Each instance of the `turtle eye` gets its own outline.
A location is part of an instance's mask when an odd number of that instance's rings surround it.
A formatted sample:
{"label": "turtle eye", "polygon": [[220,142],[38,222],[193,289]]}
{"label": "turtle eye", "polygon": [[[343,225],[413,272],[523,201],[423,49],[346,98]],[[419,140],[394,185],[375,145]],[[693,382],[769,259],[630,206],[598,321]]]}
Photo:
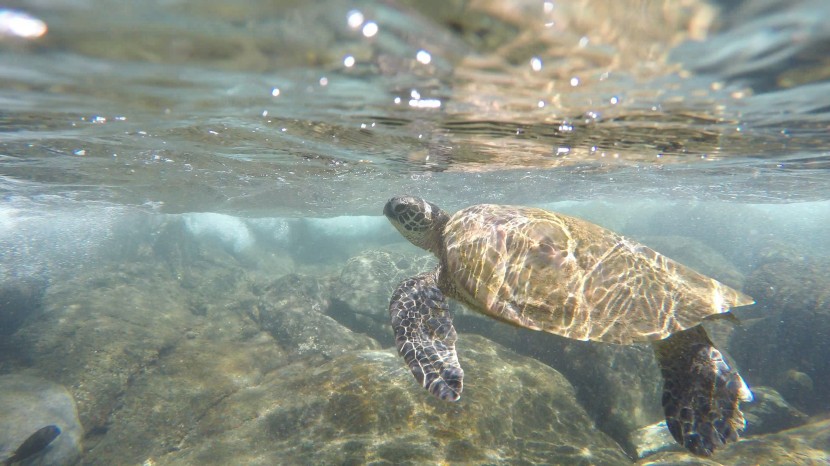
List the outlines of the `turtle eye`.
{"label": "turtle eye", "polygon": [[404,204],[398,203],[400,204],[396,204],[393,208],[394,213],[399,215],[404,213],[407,209],[407,206]]}

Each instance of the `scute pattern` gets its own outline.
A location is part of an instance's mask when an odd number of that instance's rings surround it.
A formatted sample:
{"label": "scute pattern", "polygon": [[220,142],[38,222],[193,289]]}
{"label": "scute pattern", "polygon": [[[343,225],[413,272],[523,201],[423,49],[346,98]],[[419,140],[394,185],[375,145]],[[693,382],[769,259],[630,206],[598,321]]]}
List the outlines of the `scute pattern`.
{"label": "scute pattern", "polygon": [[[441,262],[435,271],[402,281],[393,295],[389,309],[399,351],[418,381],[435,396],[453,402],[460,397],[463,375],[455,350],[456,335],[444,296],[461,301],[474,310],[521,327],[542,330],[569,338],[625,344],[652,340],[664,380],[663,405],[668,427],[675,439],[695,454],[707,456],[726,443],[737,439],[745,423],[739,404],[752,398],[749,388],[713,345],[700,323],[708,316],[726,312],[732,307],[753,304],[753,299],[637,243],[587,221],[539,209],[513,206],[476,205],[449,216],[436,206],[418,198],[406,196],[390,199],[383,211],[397,229],[414,244],[434,253]],[[422,212],[430,212],[422,218],[430,227],[419,231],[404,226]]]}
{"label": "scute pattern", "polygon": [[492,205],[478,205],[461,210],[452,216],[444,229],[444,239],[446,275],[454,282],[455,298],[491,316],[523,327],[542,330],[570,338],[626,344],[638,341],[658,340],[698,324],[707,316],[728,311],[730,307],[752,304],[751,298],[668,258],[645,246],[584,220],[535,208]]}
{"label": "scute pattern", "polygon": [[697,455],[710,456],[714,450],[729,442],[738,440],[739,432],[745,428],[745,420],[738,403],[752,401],[752,394],[739,374],[728,365],[721,354],[712,344],[702,327],[698,326],[655,343],[655,350],[664,380],[662,401],[668,428],[676,441]]}
{"label": "scute pattern", "polygon": [[398,351],[403,357],[418,382],[431,393],[440,399],[450,401],[457,401],[460,397],[463,387],[463,372],[458,361],[455,346],[457,337],[443,293],[435,285],[435,271],[404,280],[396,289],[391,299],[389,310]]}

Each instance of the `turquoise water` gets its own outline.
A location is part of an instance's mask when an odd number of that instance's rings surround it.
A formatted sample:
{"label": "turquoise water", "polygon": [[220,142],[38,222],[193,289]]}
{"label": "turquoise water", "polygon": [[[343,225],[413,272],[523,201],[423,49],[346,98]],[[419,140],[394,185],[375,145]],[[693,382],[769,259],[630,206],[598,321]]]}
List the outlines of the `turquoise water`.
{"label": "turquoise water", "polygon": [[[830,200],[830,65],[827,60],[830,5],[822,1],[541,1],[421,2],[167,1],[7,1],[0,16],[0,376],[32,376],[64,386],[73,397],[84,434],[79,464],[613,464],[680,461],[680,449],[636,459],[646,449],[632,432],[660,421],[660,377],[648,347],[590,345],[499,324],[454,305],[460,359],[467,372],[465,399],[451,406],[429,399],[397,356],[385,309],[397,283],[435,263],[402,239],[381,214],[386,199],[404,193],[422,196],[451,212],[476,203],[524,204],[574,214],[624,234],[753,296],[758,304],[735,311],[738,323],[715,321],[708,332],[760,396],[743,440],[710,459],[732,464],[821,464],[828,459],[829,340]],[[42,413],[12,430],[0,412],[0,452],[13,449],[44,422]]]}

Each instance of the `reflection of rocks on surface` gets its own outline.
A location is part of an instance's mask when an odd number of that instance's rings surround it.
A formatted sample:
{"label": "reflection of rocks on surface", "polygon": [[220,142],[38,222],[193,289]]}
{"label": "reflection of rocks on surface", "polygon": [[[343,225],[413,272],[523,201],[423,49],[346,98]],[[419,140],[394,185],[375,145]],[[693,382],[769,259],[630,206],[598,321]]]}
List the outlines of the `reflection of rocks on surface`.
{"label": "reflection of rocks on surface", "polygon": [[216,405],[199,423],[196,432],[179,451],[158,459],[166,464],[273,464],[277,463],[330,464],[395,464],[513,462],[556,464],[629,464],[629,460],[615,443],[597,430],[575,399],[572,387],[562,376],[541,363],[517,355],[481,337],[463,334],[464,346],[460,354],[468,379],[462,401],[452,404],[439,401],[418,386],[394,350],[349,352],[319,366],[309,367],[301,361],[266,376],[260,385],[241,390]]}
{"label": "reflection of rocks on surface", "polygon": [[83,433],[74,401],[65,387],[53,383],[39,378],[20,374],[0,375],[0,463],[4,464],[4,447],[12,451],[17,448],[32,434],[44,426],[57,425],[61,432],[43,451],[24,462],[26,466],[43,466],[72,464],[79,458],[81,451],[81,441]]}
{"label": "reflection of rocks on surface", "polygon": [[830,266],[818,259],[807,259],[789,255],[779,256],[772,254],[770,260],[760,265],[747,279],[747,291],[756,298],[759,307],[758,314],[766,318],[749,321],[735,331],[731,344],[733,355],[743,362],[746,378],[752,383],[773,387],[788,401],[808,414],[830,413],[830,357],[830,297]]}

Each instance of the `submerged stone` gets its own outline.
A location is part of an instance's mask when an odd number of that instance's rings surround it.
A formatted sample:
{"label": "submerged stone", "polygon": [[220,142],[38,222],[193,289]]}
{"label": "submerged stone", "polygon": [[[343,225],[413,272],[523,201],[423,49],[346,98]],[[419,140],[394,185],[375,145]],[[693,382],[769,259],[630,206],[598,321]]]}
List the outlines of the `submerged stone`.
{"label": "submerged stone", "polygon": [[790,404],[773,388],[761,386],[752,387],[754,402],[744,405],[744,412],[747,425],[744,435],[748,436],[772,433],[799,426],[808,422],[808,416]]}
{"label": "submerged stone", "polygon": [[[19,374],[0,375],[0,447],[7,447],[9,454],[32,438],[32,434],[39,432],[47,426],[56,426],[60,433],[49,442],[30,454],[23,463],[29,466],[39,466],[72,464],[80,457],[83,433],[75,403],[71,395],[63,386],[35,377]],[[0,449],[0,463],[7,460]]]}
{"label": "submerged stone", "polygon": [[114,267],[107,267],[52,285],[44,298],[44,312],[37,321],[30,321],[12,337],[20,359],[16,364],[30,366],[32,371],[45,377],[53,377],[72,390],[82,423],[88,431],[103,431],[110,422],[109,418],[134,378],[173,346],[178,339],[183,338],[192,314],[177,281],[155,266],[138,263]]}
{"label": "submerged stone", "polygon": [[321,365],[310,367],[301,361],[278,370],[263,379],[262,384],[237,391],[212,408],[178,451],[157,459],[166,464],[298,464],[436,464],[440,463],[627,464],[631,462],[616,443],[598,430],[576,400],[572,386],[559,373],[536,361],[516,354],[482,337],[462,334],[465,344],[460,356],[471,378],[459,403],[447,403],[433,398],[418,386],[394,350],[368,350],[347,352]]}
{"label": "submerged stone", "polygon": [[118,408],[112,413],[106,434],[95,438],[95,446],[85,458],[85,463],[99,465],[126,464],[141,464],[146,458],[174,451],[191,435],[192,430],[217,403],[240,390],[261,383],[265,374],[289,363],[289,356],[279,348],[268,334],[263,332],[247,341],[215,341],[199,337],[182,341],[157,361],[135,376],[131,384],[120,397]]}
{"label": "submerged stone", "polygon": [[[623,446],[631,456],[635,456],[639,446],[638,429],[664,420],[664,413],[660,403],[662,380],[653,349],[649,344],[619,345],[577,341],[542,332],[520,329],[490,320],[477,320],[472,322],[478,332],[522,354],[533,357],[563,374],[574,387],[576,397],[598,428]],[[463,331],[471,326],[469,319],[460,321],[458,328]]]}
{"label": "submerged stone", "polygon": [[747,437],[738,442],[730,443],[710,458],[699,458],[682,451],[658,453],[640,460],[636,465],[647,466],[693,465],[706,466],[745,466],[768,465],[813,466],[830,464],[830,420],[820,420],[795,428],[772,434]]}
{"label": "submerged stone", "polygon": [[350,330],[328,315],[330,290],[328,283],[313,277],[296,274],[289,274],[278,279],[268,285],[251,309],[254,318],[260,325],[262,329],[272,334],[279,345],[288,351],[301,356],[317,354],[327,357],[356,349],[379,349],[378,343],[367,335]]}

